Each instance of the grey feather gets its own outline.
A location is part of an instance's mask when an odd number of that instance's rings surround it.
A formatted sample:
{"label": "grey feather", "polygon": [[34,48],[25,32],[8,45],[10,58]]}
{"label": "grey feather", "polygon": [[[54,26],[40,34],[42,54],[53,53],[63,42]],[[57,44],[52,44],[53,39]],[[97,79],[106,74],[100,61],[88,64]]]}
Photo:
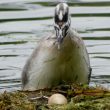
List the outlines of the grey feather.
{"label": "grey feather", "polygon": [[57,48],[56,38],[53,33],[52,36],[48,38],[43,39],[40,44],[38,48],[34,50],[34,51],[29,59],[26,64],[23,70],[22,76],[23,88],[25,90],[33,90],[45,88],[54,86],[59,84],[65,81],[65,82],[70,83],[68,82],[79,83],[88,83],[88,82],[90,78],[90,63],[88,54],[85,46],[82,40],[74,30],[70,29],[61,46],[61,48],[59,51]]}

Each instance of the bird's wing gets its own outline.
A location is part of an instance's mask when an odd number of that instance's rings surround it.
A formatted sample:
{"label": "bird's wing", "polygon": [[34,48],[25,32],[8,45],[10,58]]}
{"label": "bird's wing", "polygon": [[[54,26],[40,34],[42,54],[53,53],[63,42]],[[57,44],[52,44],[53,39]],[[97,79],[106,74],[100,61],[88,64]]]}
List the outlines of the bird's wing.
{"label": "bird's wing", "polygon": [[89,69],[89,79],[90,81],[90,77],[91,75],[92,69],[90,65],[90,61],[88,51],[87,53],[87,49],[82,39],[77,32],[77,30],[76,32],[73,28],[71,31],[70,29],[71,33],[70,33],[72,40],[73,38],[73,42],[75,39],[75,41],[79,47],[80,47],[83,54],[83,57]]}

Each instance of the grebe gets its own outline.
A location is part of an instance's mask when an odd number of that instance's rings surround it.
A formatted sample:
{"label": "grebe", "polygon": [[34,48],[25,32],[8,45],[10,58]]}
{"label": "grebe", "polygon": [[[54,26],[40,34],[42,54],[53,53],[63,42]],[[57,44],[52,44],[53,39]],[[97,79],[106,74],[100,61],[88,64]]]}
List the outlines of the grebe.
{"label": "grebe", "polygon": [[48,88],[58,85],[65,82],[66,83],[80,83],[85,84],[89,83],[91,72],[89,56],[87,52],[86,48],[83,41],[75,30],[71,28],[71,21],[69,12],[69,8],[67,4],[65,3],[60,3],[56,6],[55,10],[54,21],[54,25],[55,33],[52,33],[52,35],[41,40],[39,45],[34,51],[31,56],[28,60],[24,67],[22,74],[22,89],[25,90],[29,90],[31,91],[39,89]]}

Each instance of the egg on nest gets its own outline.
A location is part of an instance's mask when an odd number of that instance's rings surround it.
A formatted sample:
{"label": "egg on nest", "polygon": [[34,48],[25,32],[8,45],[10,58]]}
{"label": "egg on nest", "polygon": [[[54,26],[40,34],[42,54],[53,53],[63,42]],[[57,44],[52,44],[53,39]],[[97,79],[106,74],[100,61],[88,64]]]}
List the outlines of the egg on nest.
{"label": "egg on nest", "polygon": [[67,99],[64,95],[57,93],[55,94],[53,94],[53,95],[49,97],[48,102],[49,105],[57,104],[62,105],[63,104],[67,104]]}

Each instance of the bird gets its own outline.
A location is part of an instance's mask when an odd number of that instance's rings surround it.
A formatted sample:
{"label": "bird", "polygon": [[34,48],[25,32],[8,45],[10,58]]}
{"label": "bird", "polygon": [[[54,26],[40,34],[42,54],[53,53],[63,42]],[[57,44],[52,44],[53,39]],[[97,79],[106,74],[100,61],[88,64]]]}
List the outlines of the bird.
{"label": "bird", "polygon": [[54,13],[54,20],[53,18],[54,23],[53,27],[54,31],[50,35],[43,38],[39,41],[39,45],[35,48],[33,52],[27,61],[23,69],[22,74],[22,90],[25,90],[32,91],[41,89],[54,87],[61,84],[66,83],[72,83],[89,84],[91,75],[91,69],[89,55],[87,51],[86,47],[82,39],[79,35],[76,30],[71,27],[71,17],[69,11],[69,7],[67,3],[58,3],[55,8]]}

